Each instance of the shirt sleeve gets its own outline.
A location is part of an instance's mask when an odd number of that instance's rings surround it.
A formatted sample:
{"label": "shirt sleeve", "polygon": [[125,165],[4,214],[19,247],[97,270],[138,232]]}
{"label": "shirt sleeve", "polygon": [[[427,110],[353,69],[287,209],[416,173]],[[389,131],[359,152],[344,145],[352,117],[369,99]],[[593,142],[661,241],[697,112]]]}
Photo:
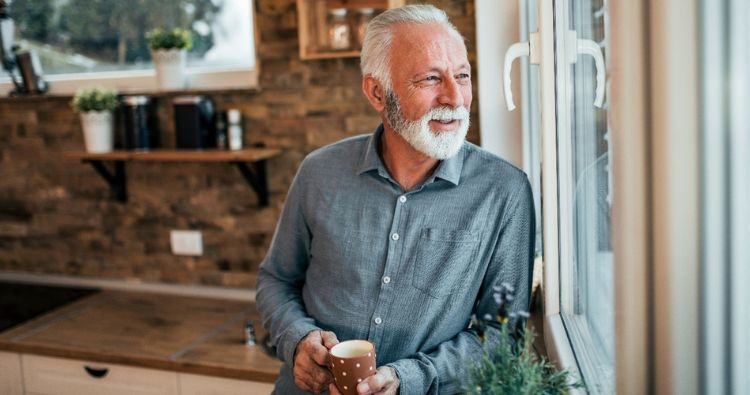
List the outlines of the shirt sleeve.
{"label": "shirt sleeve", "polygon": [[[493,295],[493,286],[505,282],[513,286],[516,291],[515,298],[509,311],[528,311],[531,287],[535,233],[535,220],[533,200],[530,185],[524,176],[525,182],[510,199],[502,215],[499,238],[488,269],[479,292],[475,312],[479,318],[488,313],[494,315],[497,308]],[[400,395],[443,394],[451,394],[465,392],[463,379],[468,376],[468,368],[483,352],[483,346],[475,331],[466,329],[449,340],[442,343],[429,353],[418,353],[412,357],[395,361],[387,365],[394,368],[400,380]],[[487,334],[489,338],[493,338],[495,334]]]}
{"label": "shirt sleeve", "polygon": [[302,296],[302,290],[309,261],[309,250],[311,235],[309,228],[305,220],[303,207],[304,199],[304,179],[305,163],[303,162],[291,186],[269,250],[260,267],[257,284],[256,303],[263,320],[264,327],[269,331],[272,341],[276,345],[279,358],[291,366],[296,348],[300,340],[310,332],[318,329],[313,318],[309,317],[304,307]]}

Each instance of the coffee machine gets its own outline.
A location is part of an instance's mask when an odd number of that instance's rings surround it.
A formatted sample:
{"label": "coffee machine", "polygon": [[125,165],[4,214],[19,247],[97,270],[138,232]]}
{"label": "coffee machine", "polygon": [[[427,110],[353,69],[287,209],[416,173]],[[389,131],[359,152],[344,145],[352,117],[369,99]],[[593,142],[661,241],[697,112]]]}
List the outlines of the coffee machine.
{"label": "coffee machine", "polygon": [[15,24],[8,14],[8,8],[10,4],[10,0],[0,0],[0,49],[2,52],[2,60],[3,68],[8,72],[16,89],[10,93],[13,96],[44,94],[47,90],[48,86],[42,76],[41,65],[35,52],[31,50],[22,49],[14,43]]}

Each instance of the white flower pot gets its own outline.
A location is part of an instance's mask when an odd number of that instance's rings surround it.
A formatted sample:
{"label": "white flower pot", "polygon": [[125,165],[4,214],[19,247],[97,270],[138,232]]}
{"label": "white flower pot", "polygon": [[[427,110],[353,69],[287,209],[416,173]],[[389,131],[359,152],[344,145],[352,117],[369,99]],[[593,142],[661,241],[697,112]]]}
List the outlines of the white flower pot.
{"label": "white flower pot", "polygon": [[186,51],[183,49],[173,49],[169,50],[155,50],[151,51],[152,58],[156,72],[157,81],[158,87],[162,90],[180,90],[185,88]]}
{"label": "white flower pot", "polygon": [[86,151],[93,153],[101,153],[113,151],[113,117],[111,111],[103,111],[99,112],[93,111],[91,112],[85,112],[80,114],[84,137]]}

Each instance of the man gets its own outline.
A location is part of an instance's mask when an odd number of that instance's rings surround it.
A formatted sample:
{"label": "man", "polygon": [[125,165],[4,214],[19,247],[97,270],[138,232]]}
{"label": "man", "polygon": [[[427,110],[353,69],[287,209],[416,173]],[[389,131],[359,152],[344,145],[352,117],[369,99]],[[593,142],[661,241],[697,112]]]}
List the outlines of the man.
{"label": "man", "polygon": [[469,124],[469,110],[472,98],[470,67],[463,39],[441,11],[431,6],[409,6],[384,12],[369,23],[361,56],[363,92],[375,110],[381,114],[382,124],[373,134],[350,138],[311,153],[303,162],[290,189],[270,250],[259,271],[257,304],[284,364],[276,384],[276,393],[287,394],[330,391],[338,394],[327,366],[327,351],[340,340],[365,339],[376,344],[378,372],[360,383],[357,388],[360,394],[438,394],[459,392],[469,363],[482,351],[476,332],[467,327],[473,312],[481,316],[495,309],[492,286],[506,281],[517,289],[514,309],[528,309],[534,229],[533,204],[529,184],[522,171],[464,140]]}

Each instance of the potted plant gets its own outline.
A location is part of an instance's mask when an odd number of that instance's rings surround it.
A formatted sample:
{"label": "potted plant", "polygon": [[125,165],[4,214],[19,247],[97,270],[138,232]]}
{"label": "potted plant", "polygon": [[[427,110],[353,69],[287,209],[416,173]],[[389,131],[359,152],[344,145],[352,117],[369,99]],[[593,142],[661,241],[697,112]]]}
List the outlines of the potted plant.
{"label": "potted plant", "polygon": [[[514,288],[504,283],[494,289],[494,295],[498,308],[495,316],[488,316],[472,320],[471,326],[479,335],[483,343],[485,350],[481,358],[472,365],[465,388],[467,394],[477,395],[509,394],[514,395],[539,394],[558,395],[567,394],[570,389],[583,387],[582,383],[573,379],[568,371],[559,371],[545,358],[537,356],[533,350],[533,340],[535,336],[532,330],[526,327],[526,321],[529,316],[528,312],[509,312],[508,308],[514,298]],[[494,329],[490,336],[490,327]]]}
{"label": "potted plant", "polygon": [[147,33],[146,37],[156,71],[158,86],[163,90],[176,90],[185,88],[185,75],[186,53],[192,46],[192,42],[190,32],[184,29],[176,28],[170,31],[163,31],[162,29],[156,28]]}
{"label": "potted plant", "polygon": [[113,117],[112,113],[118,104],[117,92],[115,90],[96,87],[93,87],[80,90],[76,93],[71,103],[73,110],[80,113],[82,128],[83,128],[86,151],[95,153],[110,152],[113,148]]}

